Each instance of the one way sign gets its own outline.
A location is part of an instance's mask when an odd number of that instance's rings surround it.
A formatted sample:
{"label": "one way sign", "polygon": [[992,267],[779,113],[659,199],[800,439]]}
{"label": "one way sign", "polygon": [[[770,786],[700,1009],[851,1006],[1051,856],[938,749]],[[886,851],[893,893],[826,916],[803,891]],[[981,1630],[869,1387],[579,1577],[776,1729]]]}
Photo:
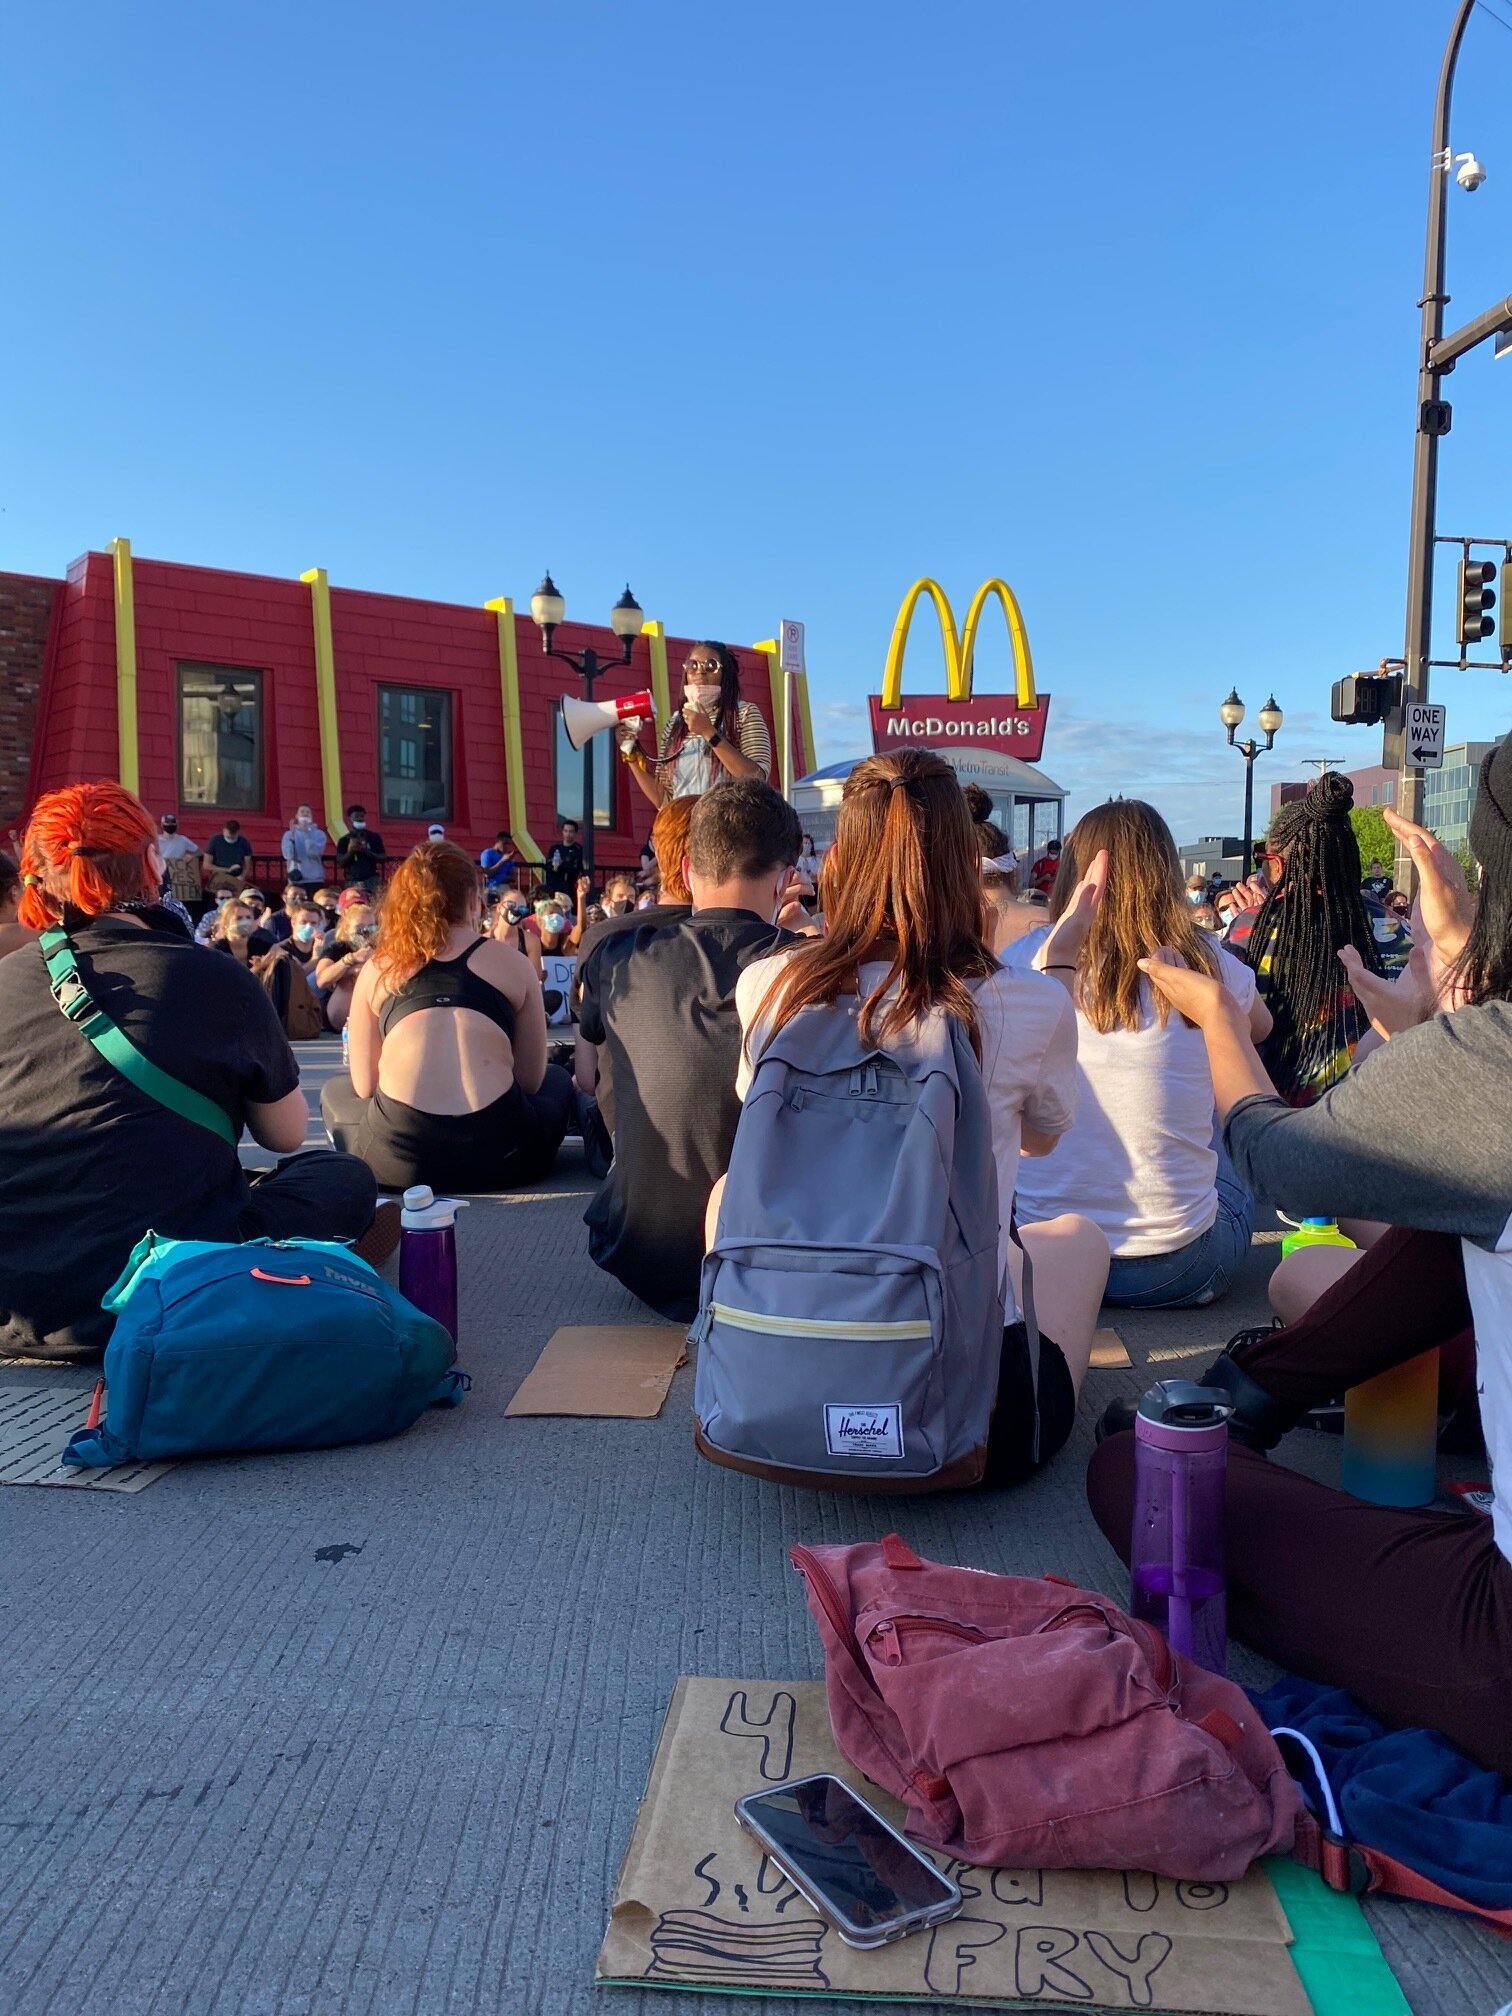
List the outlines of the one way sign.
{"label": "one way sign", "polygon": [[1409,767],[1424,770],[1436,770],[1442,767],[1444,754],[1446,709],[1441,705],[1414,701],[1407,704],[1405,721],[1407,758]]}

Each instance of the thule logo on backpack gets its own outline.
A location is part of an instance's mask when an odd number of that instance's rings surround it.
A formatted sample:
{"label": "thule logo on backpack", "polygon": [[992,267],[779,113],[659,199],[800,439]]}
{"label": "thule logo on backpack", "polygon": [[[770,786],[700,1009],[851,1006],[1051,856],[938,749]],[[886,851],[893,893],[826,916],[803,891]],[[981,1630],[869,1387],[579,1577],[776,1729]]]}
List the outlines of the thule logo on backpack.
{"label": "thule logo on backpack", "polygon": [[826,1448],[830,1455],[877,1458],[901,1458],[904,1454],[901,1421],[901,1404],[832,1404],[824,1406]]}

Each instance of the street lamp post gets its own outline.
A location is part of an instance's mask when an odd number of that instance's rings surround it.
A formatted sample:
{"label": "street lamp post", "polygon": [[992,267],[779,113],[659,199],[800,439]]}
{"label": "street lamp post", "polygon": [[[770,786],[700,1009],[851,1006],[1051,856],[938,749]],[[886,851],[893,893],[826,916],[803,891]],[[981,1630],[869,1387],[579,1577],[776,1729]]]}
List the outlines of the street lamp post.
{"label": "street lamp post", "polygon": [[1245,790],[1242,853],[1242,877],[1252,874],[1253,822],[1253,766],[1258,755],[1270,751],[1284,718],[1272,693],[1257,716],[1258,725],[1266,737],[1263,745],[1250,738],[1243,742],[1236,741],[1236,732],[1245,717],[1245,706],[1234,687],[1220,707],[1220,718],[1226,730],[1228,743],[1239,751],[1245,763]]}
{"label": "street lamp post", "polygon": [[[1446,337],[1443,333],[1443,310],[1450,297],[1445,290],[1447,181],[1458,159],[1457,183],[1471,193],[1485,181],[1485,172],[1472,154],[1454,157],[1450,142],[1450,116],[1453,85],[1460,49],[1476,0],[1460,0],[1445,49],[1436,95],[1430,173],[1420,337],[1416,434],[1411,512],[1404,672],[1401,702],[1387,719],[1382,764],[1399,773],[1397,808],[1404,816],[1420,824],[1423,772],[1409,765],[1405,728],[1408,704],[1428,700],[1432,637],[1432,573],[1439,440],[1451,429],[1451,407],[1441,396],[1442,378],[1464,354],[1512,328],[1512,295]],[[1399,841],[1395,877],[1398,888],[1413,888],[1415,871],[1409,853]]]}
{"label": "street lamp post", "polygon": [[[593,702],[594,683],[599,674],[617,664],[630,663],[635,639],[641,632],[644,614],[627,586],[610,613],[610,625],[623,647],[619,660],[601,658],[591,645],[576,653],[555,649],[552,636],[565,617],[565,601],[548,571],[530,600],[532,618],[541,630],[544,654],[571,666],[583,680],[585,701]],[[585,873],[592,877],[595,864],[594,740],[591,736],[583,744],[583,820]]]}

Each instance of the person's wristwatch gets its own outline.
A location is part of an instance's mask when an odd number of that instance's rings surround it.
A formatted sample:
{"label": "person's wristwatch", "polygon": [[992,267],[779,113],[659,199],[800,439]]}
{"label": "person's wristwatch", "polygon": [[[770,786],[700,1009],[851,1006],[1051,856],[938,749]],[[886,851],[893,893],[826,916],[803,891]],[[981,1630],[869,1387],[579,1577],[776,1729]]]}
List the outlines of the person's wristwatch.
{"label": "person's wristwatch", "polygon": [[719,730],[715,729],[708,738],[707,745],[710,751],[715,751],[721,746],[725,739]]}

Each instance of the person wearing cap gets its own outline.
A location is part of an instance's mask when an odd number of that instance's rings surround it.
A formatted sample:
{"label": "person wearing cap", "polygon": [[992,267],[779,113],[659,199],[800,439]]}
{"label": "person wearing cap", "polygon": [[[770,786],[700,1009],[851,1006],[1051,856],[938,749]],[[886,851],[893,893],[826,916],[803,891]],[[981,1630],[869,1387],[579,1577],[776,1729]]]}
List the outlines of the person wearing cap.
{"label": "person wearing cap", "polygon": [[[1502,742],[1484,759],[1468,836],[1482,871],[1478,900],[1468,893],[1460,864],[1436,837],[1387,808],[1384,816],[1417,870],[1422,935],[1405,972],[1395,980],[1371,971],[1351,944],[1337,955],[1382,1044],[1305,1108],[1278,1097],[1233,997],[1207,974],[1143,960],[1146,978],[1203,1037],[1228,1152],[1254,1195],[1296,1214],[1375,1220],[1393,1229],[1355,1256],[1336,1249],[1333,1281],[1285,1328],[1240,1332],[1201,1379],[1233,1405],[1227,1480],[1227,1592],[1231,1629],[1256,1650],[1305,1678],[1344,1689],[1387,1726],[1434,1728],[1491,1771],[1512,1770],[1512,1294],[1512,745]],[[1307,1410],[1437,1347],[1449,1348],[1470,1335],[1493,1501],[1489,1517],[1368,1505],[1265,1458]],[[1111,1408],[1087,1478],[1091,1509],[1109,1540],[1127,1559],[1133,1494],[1133,1437]]]}
{"label": "person wearing cap", "polygon": [[193,919],[204,903],[203,856],[197,844],[180,830],[176,813],[170,811],[162,814],[157,845],[164,872],[164,894],[171,894]]}
{"label": "person wearing cap", "polygon": [[427,842],[432,843],[443,842],[446,838],[444,825],[439,822],[432,822],[427,829]]}
{"label": "person wearing cap", "polygon": [[328,835],[315,821],[311,806],[299,805],[280,841],[290,883],[318,886],[324,879],[324,857],[328,844]]}

